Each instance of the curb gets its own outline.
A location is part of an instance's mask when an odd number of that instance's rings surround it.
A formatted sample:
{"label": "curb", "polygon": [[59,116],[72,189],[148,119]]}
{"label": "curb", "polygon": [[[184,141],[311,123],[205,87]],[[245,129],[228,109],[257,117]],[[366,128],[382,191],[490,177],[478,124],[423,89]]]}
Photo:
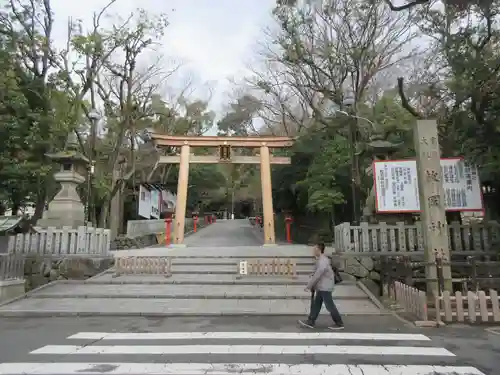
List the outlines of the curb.
{"label": "curb", "polygon": [[[174,280],[170,279],[146,280],[120,280],[117,278],[109,280],[93,280],[89,279],[85,280],[60,280],[61,283],[74,284],[85,284],[108,285],[122,284],[133,285],[169,285],[173,284],[182,285],[250,285],[258,286],[275,285],[304,285],[307,283],[307,279],[272,280],[263,280],[259,281],[255,280],[245,280],[241,279],[229,280],[209,280],[205,281],[189,280]],[[343,285],[357,285],[354,283],[349,282]]]}
{"label": "curb", "polygon": [[204,285],[256,285],[260,286],[273,285],[304,285],[305,281],[303,280],[281,280],[260,282],[256,283],[255,281],[241,281],[237,280],[231,281],[214,281],[216,280],[208,281],[186,281],[162,280],[153,280],[149,281],[143,280],[126,280],[120,281],[115,279],[113,280],[95,280],[91,281],[87,280],[83,281],[83,284],[105,285],[114,284],[122,285],[120,284],[135,285],[160,285],[169,284],[192,285],[200,285],[201,282]]}
{"label": "curb", "polygon": [[[166,256],[172,258],[173,260],[178,259],[230,259],[241,260],[242,258],[247,259],[274,259],[278,257],[271,255],[261,255],[263,256],[255,255],[240,256],[232,255],[210,255],[206,256],[198,255],[170,255],[144,255],[148,257],[162,256]],[[306,259],[310,262],[306,265],[311,265],[315,264],[311,260],[311,256],[299,255],[294,255],[290,256],[282,256],[283,258],[298,259]],[[115,254],[115,258],[120,257],[127,257],[124,255]],[[140,249],[128,249],[122,251],[137,250],[142,250]],[[161,248],[155,248],[158,249],[169,249],[169,247]],[[188,247],[186,249],[194,249]]]}
{"label": "curb", "polygon": [[374,294],[360,281],[357,281],[356,284],[367,296],[374,305],[382,311],[388,311]]}
{"label": "curb", "polygon": [[[78,284],[87,280],[54,280],[29,291],[21,295],[8,300],[6,300],[0,303],[0,307],[17,301],[22,299],[31,297],[33,294],[37,293],[45,288],[58,284],[64,284],[68,282],[72,284]],[[87,281],[95,277],[103,276],[109,272],[109,270],[113,268],[113,265],[111,267],[99,273],[94,276],[88,278]]]}
{"label": "curb", "polygon": [[[304,280],[267,280],[263,282],[256,283],[255,281],[241,281],[237,280],[229,281],[228,280],[220,281],[213,280],[209,281],[198,281],[194,280],[178,281],[166,279],[167,280],[123,280],[121,281],[116,279],[105,281],[107,280],[83,281],[83,284],[108,285],[123,285],[121,284],[130,285],[169,285],[173,284],[184,285],[200,285],[200,283],[204,285],[255,285],[259,286],[274,285],[303,285],[308,281]],[[67,280],[70,281],[81,281],[79,280]]]}
{"label": "curb", "polygon": [[261,245],[262,246],[263,246],[265,242],[263,237],[264,237],[263,231],[259,230],[256,230],[254,229],[258,227],[256,225],[251,231],[255,237],[259,242]]}
{"label": "curb", "polygon": [[56,280],[52,282],[50,282],[32,290],[21,295],[8,300],[4,301],[0,303],[0,307],[7,305],[25,298],[31,297],[33,294],[48,287],[56,284],[60,282],[62,280]]}
{"label": "curb", "polygon": [[[61,312],[56,310],[52,311],[47,310],[43,311],[33,310],[19,310],[15,311],[0,311],[0,317],[21,317],[25,318],[34,317],[249,317],[253,316],[270,317],[292,317],[296,318],[304,316],[305,312],[294,314],[287,314],[267,312],[232,312],[202,313],[176,312],[171,313],[157,312],[125,312],[121,311],[113,312],[79,312],[65,311]],[[369,317],[382,315],[379,313],[375,313],[369,314],[365,313],[361,314],[346,313],[342,313],[342,316],[364,316]],[[328,314],[323,315],[328,316]]]}
{"label": "curb", "polygon": [[500,328],[496,327],[489,327],[491,328],[487,328],[484,330],[492,334],[496,335],[500,335]]}
{"label": "curb", "polygon": [[[276,296],[246,295],[248,296],[236,295],[191,295],[169,294],[144,295],[130,294],[125,294],[121,295],[115,294],[84,294],[80,295],[70,294],[42,294],[32,296],[33,299],[54,299],[61,298],[84,299],[100,298],[115,299],[165,299],[196,299],[203,300],[208,299],[243,300],[311,300],[309,295]],[[361,297],[355,297],[351,296],[339,297],[334,296],[335,300],[340,301],[364,300],[367,298]]]}
{"label": "curb", "polygon": [[411,321],[405,319],[395,312],[393,311],[388,310],[383,304],[368,288],[361,280],[360,280],[355,283],[362,289],[366,294],[373,304],[374,303],[380,310],[382,315],[391,315],[402,323],[410,327],[415,327],[415,323],[414,325]]}
{"label": "curb", "polygon": [[446,325],[445,324],[444,322],[441,322],[426,320],[424,321],[415,321],[414,324],[416,327],[423,328],[438,328]]}

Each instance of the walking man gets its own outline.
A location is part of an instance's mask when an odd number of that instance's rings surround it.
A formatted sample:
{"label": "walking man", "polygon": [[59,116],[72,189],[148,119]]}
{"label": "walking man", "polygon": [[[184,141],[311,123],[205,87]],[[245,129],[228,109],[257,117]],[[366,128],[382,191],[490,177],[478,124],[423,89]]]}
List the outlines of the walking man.
{"label": "walking man", "polygon": [[318,243],[314,248],[314,254],[316,258],[316,263],[315,270],[305,290],[312,292],[314,296],[311,305],[311,310],[308,319],[304,321],[299,320],[299,323],[304,326],[309,328],[313,328],[321,310],[323,303],[324,303],[332,318],[335,325],[327,328],[334,330],[341,330],[345,328],[341,317],[333,300],[332,295],[335,284],[335,276],[329,259],[324,253],[325,247],[324,243]]}

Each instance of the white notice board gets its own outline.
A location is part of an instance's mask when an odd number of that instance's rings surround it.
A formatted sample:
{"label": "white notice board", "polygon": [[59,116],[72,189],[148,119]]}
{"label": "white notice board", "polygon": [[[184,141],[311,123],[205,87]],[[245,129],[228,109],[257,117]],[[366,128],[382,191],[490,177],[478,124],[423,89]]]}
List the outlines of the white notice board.
{"label": "white notice board", "polygon": [[144,218],[149,219],[151,218],[151,194],[149,190],[144,186],[140,184],[139,192],[138,211],[138,215]]}
{"label": "white notice board", "polygon": [[[377,213],[420,212],[416,160],[402,160],[400,161],[375,161],[373,165]],[[441,159],[442,178],[444,190],[445,208],[449,211],[480,211],[484,210],[480,184],[477,167],[464,162],[462,158]]]}
{"label": "white notice board", "polygon": [[154,188],[150,191],[150,201],[151,207],[150,212],[151,218],[155,219],[159,219],[160,217],[160,191]]}

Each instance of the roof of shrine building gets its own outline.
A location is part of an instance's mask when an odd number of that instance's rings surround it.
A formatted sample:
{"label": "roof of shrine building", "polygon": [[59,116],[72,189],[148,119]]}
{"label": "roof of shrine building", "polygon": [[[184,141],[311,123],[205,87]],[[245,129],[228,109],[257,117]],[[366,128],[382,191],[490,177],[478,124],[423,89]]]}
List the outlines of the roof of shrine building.
{"label": "roof of shrine building", "polygon": [[2,235],[15,230],[17,228],[22,226],[25,222],[27,218],[26,216],[22,215],[20,216],[0,216],[0,235]]}

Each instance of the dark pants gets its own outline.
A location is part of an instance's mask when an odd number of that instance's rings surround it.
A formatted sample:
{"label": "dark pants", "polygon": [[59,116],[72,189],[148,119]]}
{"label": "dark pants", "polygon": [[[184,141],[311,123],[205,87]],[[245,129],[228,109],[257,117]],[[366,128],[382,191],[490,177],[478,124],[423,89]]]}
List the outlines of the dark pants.
{"label": "dark pants", "polygon": [[339,312],[333,300],[332,296],[332,292],[328,291],[315,291],[315,296],[313,301],[312,301],[310,314],[308,319],[310,323],[314,323],[317,319],[321,310],[323,303],[324,303],[326,308],[329,312],[335,324],[342,326],[343,322]]}

